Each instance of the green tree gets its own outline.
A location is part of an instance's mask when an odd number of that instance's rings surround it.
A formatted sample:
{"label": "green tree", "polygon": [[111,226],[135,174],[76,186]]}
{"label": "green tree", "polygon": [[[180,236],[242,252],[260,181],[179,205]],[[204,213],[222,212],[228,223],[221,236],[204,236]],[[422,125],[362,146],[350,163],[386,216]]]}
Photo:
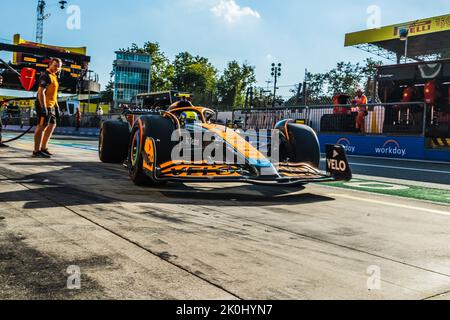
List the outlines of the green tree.
{"label": "green tree", "polygon": [[269,93],[264,90],[266,89],[262,88],[254,88],[253,93],[253,107],[256,108],[266,108],[270,101]]}
{"label": "green tree", "polygon": [[170,61],[167,57],[163,51],[162,53],[159,43],[155,42],[145,42],[143,47],[139,47],[137,44],[133,43],[130,48],[125,49],[121,49],[118,51],[123,51],[128,53],[149,54],[152,60],[151,63],[151,91],[160,91],[171,90],[173,87],[174,72],[174,68]]}
{"label": "green tree", "polygon": [[284,103],[284,105],[289,106],[297,106],[301,104],[302,102],[302,96],[303,98],[302,92],[303,88],[303,84],[298,84],[294,86],[294,88],[289,90],[290,94],[292,94]]}
{"label": "green tree", "polygon": [[255,68],[245,63],[241,65],[236,61],[231,61],[220,78],[217,86],[219,99],[219,103],[222,105],[236,107],[241,107],[244,105],[246,89],[256,83],[255,74]]}
{"label": "green tree", "polygon": [[217,69],[211,64],[207,58],[199,56],[194,56],[187,52],[182,52],[176,56],[173,64],[174,72],[174,78],[173,83],[175,88],[180,91],[189,92],[193,94],[193,100],[194,104],[203,105],[212,105],[215,101],[215,96],[217,80]]}
{"label": "green tree", "polygon": [[372,80],[376,74],[378,67],[382,65],[383,64],[382,61],[377,61],[372,59],[372,58],[368,58],[364,61],[364,65],[363,65],[361,70],[363,77],[366,81],[368,80]]}
{"label": "green tree", "polygon": [[363,80],[367,85],[367,90],[366,94],[373,97],[374,95],[374,79],[376,75],[378,67],[382,65],[382,61],[377,61],[370,58],[369,58],[365,60],[365,64],[362,68]]}
{"label": "green tree", "polygon": [[114,88],[114,83],[111,79],[105,87],[105,90],[101,92],[101,98],[102,102],[112,103],[113,102]]}
{"label": "green tree", "polygon": [[326,98],[325,88],[326,86],[326,74],[315,74],[308,72],[305,77],[306,87],[306,97],[307,103],[311,104],[318,103],[322,103]]}
{"label": "green tree", "polygon": [[325,76],[327,83],[327,92],[330,97],[337,93],[345,93],[352,94],[355,92],[356,88],[360,86],[363,77],[361,67],[359,63],[355,64],[348,62],[339,62],[336,67],[329,71]]}
{"label": "green tree", "polygon": [[307,97],[308,103],[318,104],[321,103],[331,103],[332,96],[338,93],[346,93],[352,95],[354,95],[357,88],[366,88],[368,83],[372,80],[376,73],[377,67],[383,63],[369,58],[364,61],[363,64],[358,63],[354,64],[349,62],[341,62],[337,63],[336,67],[325,73],[311,74],[313,73],[307,73],[306,77],[307,87]]}

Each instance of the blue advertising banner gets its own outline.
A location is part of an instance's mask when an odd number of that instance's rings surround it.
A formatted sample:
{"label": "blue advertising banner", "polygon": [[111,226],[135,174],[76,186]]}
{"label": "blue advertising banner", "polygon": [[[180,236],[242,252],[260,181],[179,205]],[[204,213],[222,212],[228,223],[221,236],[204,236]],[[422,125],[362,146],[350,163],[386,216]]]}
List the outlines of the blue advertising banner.
{"label": "blue advertising banner", "polygon": [[426,160],[439,161],[450,162],[450,151],[440,150],[431,150],[427,149],[426,151],[425,149],[425,158]]}
{"label": "blue advertising banner", "polygon": [[421,137],[405,137],[383,136],[342,135],[328,134],[320,134],[319,138],[321,146],[321,151],[324,152],[326,144],[338,144],[343,145],[349,155],[358,155],[393,158],[408,159],[425,159],[425,138]]}

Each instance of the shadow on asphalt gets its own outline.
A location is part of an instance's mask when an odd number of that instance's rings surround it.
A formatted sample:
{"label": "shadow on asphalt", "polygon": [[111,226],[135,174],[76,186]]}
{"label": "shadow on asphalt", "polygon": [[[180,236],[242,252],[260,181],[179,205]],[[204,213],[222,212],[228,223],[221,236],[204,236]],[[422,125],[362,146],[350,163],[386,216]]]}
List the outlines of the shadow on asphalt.
{"label": "shadow on asphalt", "polygon": [[[168,187],[159,191],[161,194],[169,199],[182,200],[191,204],[199,203],[199,201],[228,201],[225,206],[241,205],[244,203],[248,205],[257,203],[265,206],[285,204],[305,204],[328,201],[333,201],[333,198],[316,195],[309,193],[299,193],[305,190],[305,187],[289,188],[289,189],[277,187],[266,187],[262,186],[246,185],[234,187],[227,187],[210,190],[198,190],[198,188],[185,185],[172,185],[173,188]],[[220,202],[216,205],[220,206]]]}
{"label": "shadow on asphalt", "polygon": [[[81,275],[81,281],[83,286],[83,290],[67,290],[67,283],[68,276],[67,269],[74,262],[55,256],[51,256],[35,249],[27,244],[24,237],[15,235],[10,233],[4,233],[0,223],[0,229],[2,232],[0,239],[0,281],[2,285],[2,290],[0,290],[0,299],[23,299],[48,300],[99,299],[105,296],[105,290],[94,280],[84,272]],[[85,269],[108,268],[113,267],[113,261],[109,257],[103,256],[93,256],[76,262]]]}
{"label": "shadow on asphalt", "polygon": [[[0,193],[0,202],[27,201],[25,208],[34,209],[64,206],[106,204],[120,202],[158,204],[181,204],[200,205],[231,206],[256,205],[260,206],[308,204],[335,200],[334,198],[308,193],[304,193],[305,187],[288,188],[284,187],[274,187],[240,184],[227,184],[221,187],[214,183],[189,185],[174,183],[169,183],[163,187],[154,188],[148,187],[137,187],[129,180],[126,170],[119,165],[109,165],[96,162],[29,161],[9,164],[13,166],[25,167],[27,166],[54,167],[54,170],[24,176],[15,170],[11,170],[6,173],[10,181],[29,184],[40,187],[33,191],[29,190]],[[36,199],[36,194],[42,196]]]}

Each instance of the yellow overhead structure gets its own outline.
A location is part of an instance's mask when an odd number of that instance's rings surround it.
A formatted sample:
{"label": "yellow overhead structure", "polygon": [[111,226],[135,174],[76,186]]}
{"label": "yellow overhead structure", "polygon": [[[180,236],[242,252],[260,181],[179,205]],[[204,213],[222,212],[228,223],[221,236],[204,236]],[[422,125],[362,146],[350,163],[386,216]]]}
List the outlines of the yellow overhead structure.
{"label": "yellow overhead structure", "polygon": [[378,29],[371,29],[347,34],[345,38],[345,47],[354,46],[358,48],[391,60],[399,62],[405,55],[405,41],[400,41],[400,34],[403,29],[408,30],[407,58],[411,60],[422,61],[426,61],[450,58],[450,14],[445,15],[382,27]]}
{"label": "yellow overhead structure", "polygon": [[21,45],[37,47],[44,48],[52,49],[69,53],[73,53],[77,54],[86,55],[87,53],[87,48],[85,47],[67,47],[55,46],[44,44],[34,42],[22,39],[20,35],[21,34],[15,34],[13,40],[14,45]]}
{"label": "yellow overhead structure", "polygon": [[[82,55],[85,56],[87,55],[87,47],[66,47],[54,46],[45,44],[37,43],[22,39],[19,34],[15,34],[13,40],[13,44],[16,45],[39,48],[43,48],[55,50],[62,52]],[[39,63],[36,58],[24,56],[23,54],[15,52],[13,55],[13,64],[17,64],[21,62]],[[81,69],[81,66],[77,66],[77,69]],[[40,66],[46,66],[45,64]]]}

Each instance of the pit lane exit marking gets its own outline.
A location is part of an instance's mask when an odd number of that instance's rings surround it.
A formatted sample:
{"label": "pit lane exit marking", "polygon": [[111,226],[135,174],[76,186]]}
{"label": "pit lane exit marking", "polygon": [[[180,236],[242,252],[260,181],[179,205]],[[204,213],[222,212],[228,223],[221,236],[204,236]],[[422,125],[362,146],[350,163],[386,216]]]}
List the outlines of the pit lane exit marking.
{"label": "pit lane exit marking", "polygon": [[364,189],[379,190],[392,190],[390,191],[399,190],[406,190],[410,189],[410,187],[405,185],[400,185],[389,183],[380,182],[372,181],[366,181],[354,179],[350,182],[346,183],[344,183],[345,186]]}

